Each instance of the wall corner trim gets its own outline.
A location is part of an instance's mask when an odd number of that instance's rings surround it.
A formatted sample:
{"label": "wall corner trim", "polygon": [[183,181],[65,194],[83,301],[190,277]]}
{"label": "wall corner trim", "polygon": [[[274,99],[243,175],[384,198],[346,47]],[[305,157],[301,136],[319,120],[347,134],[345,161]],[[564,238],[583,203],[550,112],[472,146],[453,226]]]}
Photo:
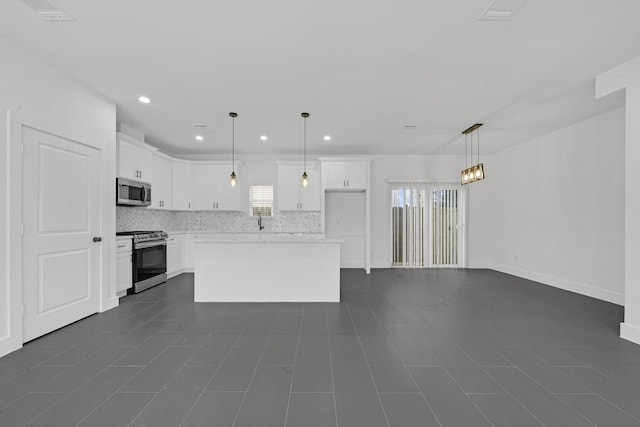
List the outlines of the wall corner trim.
{"label": "wall corner trim", "polygon": [[635,325],[630,324],[623,321],[620,325],[620,337],[624,339],[632,342],[640,345],[640,327]]}

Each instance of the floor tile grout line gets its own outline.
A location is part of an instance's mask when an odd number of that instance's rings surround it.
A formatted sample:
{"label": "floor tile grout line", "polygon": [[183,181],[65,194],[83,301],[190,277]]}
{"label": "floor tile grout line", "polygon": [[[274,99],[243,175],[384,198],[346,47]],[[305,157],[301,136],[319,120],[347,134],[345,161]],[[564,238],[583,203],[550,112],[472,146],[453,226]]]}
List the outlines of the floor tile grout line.
{"label": "floor tile grout line", "polygon": [[[611,405],[622,412],[628,415],[632,418],[640,423],[640,418],[630,413],[605,397],[601,395],[587,386],[583,385],[584,388],[591,391],[593,393],[553,393],[556,397],[564,395],[594,395],[598,397]],[[578,412],[578,411],[565,402],[563,401],[564,404],[568,406],[575,411]],[[588,367],[580,367],[583,369],[592,369],[594,368]],[[613,379],[609,378],[611,380],[615,382]],[[626,389],[630,391],[634,390],[627,389]],[[594,369],[594,371],[599,372]],[[562,399],[558,399],[562,401]]]}
{"label": "floor tile grout line", "polygon": [[[404,366],[408,374],[421,396],[423,400],[427,405],[434,417],[441,427],[443,427],[442,424],[436,414],[431,405],[426,398],[417,383],[394,344],[387,336],[386,330],[383,328],[381,323],[377,315],[371,306],[368,301],[365,301],[374,318],[389,341],[393,350],[399,358],[401,362]],[[364,355],[364,346],[362,349]],[[367,365],[368,367],[368,360]],[[355,328],[355,322],[354,325]]]}
{"label": "floor tile grout line", "polygon": [[[235,346],[235,344],[244,331],[248,328],[248,324],[237,334],[236,338],[219,364],[211,377],[207,383],[203,388],[200,394],[195,400],[193,404],[181,422],[180,427],[183,426],[186,421],[189,417],[200,400],[213,380],[215,376],[220,369]],[[244,393],[245,397],[248,387],[244,392],[238,391],[228,391],[235,393]],[[224,322],[216,327],[214,331],[218,331],[220,327]],[[240,409],[241,404],[236,411],[236,416]],[[244,395],[242,400],[244,402]]]}
{"label": "floor tile grout line", "polygon": [[[490,375],[490,373],[486,371],[485,367],[481,366],[460,346],[456,344],[460,351],[468,357],[474,363],[490,378],[502,389],[504,390],[505,394],[511,397],[516,402],[528,413],[537,421],[543,426],[546,424],[536,416],[529,408],[501,384],[497,380],[497,379]],[[477,405],[473,400],[474,399],[469,398],[469,399],[487,419],[488,417]],[[513,365],[502,368],[505,369],[520,369],[516,366]],[[513,362],[506,356],[500,353],[498,353],[502,356],[508,361]],[[447,370],[447,372],[452,379],[457,383],[451,374]]]}
{"label": "floor tile grout line", "polygon": [[[360,347],[364,357],[367,369],[374,386],[378,399],[381,408],[386,421],[388,427],[391,427],[388,416],[387,417],[386,411],[382,402],[381,396],[376,383],[363,345],[358,330],[357,326],[353,320],[353,317],[350,309],[347,305],[347,309],[354,325],[354,326]],[[368,302],[364,302],[369,306]]]}
{"label": "floor tile grout line", "polygon": [[[564,402],[560,399],[552,392],[521,369],[517,366],[510,366],[512,367],[500,368],[501,369],[516,369],[541,387],[558,401],[571,410],[580,416],[584,419],[590,424],[595,425],[592,421],[588,419],[581,413],[577,411]],[[539,422],[543,425],[546,425],[519,399],[515,396],[508,390],[495,378],[488,372],[487,372],[485,368],[481,367],[482,370],[497,383],[500,387],[504,389],[507,394],[517,402]]]}
{"label": "floor tile grout line", "polygon": [[[110,398],[119,393],[121,389],[125,386],[141,373],[144,369],[144,368],[148,366],[159,357],[159,356],[170,348],[172,343],[176,342],[179,338],[179,336],[170,344],[163,350],[159,352],[157,356],[152,359],[149,363],[140,369],[136,374],[123,384],[119,387],[106,398],[87,415],[81,420],[77,424],[81,423],[88,418],[107,402]],[[136,415],[132,421],[133,422],[144,410],[144,409],[150,405],[152,401],[156,399],[159,393],[160,392],[147,392],[150,393],[154,393],[155,395]],[[107,367],[121,367],[117,366],[110,365]],[[123,357],[130,353],[128,351]],[[174,376],[180,371],[178,370]],[[171,381],[169,379],[167,382]],[[130,350],[133,351],[134,349]]]}
{"label": "floor tile grout line", "polygon": [[332,396],[336,426],[339,427],[338,421],[337,408],[335,389],[335,384],[334,375],[335,377],[333,366],[333,356],[331,346],[331,334],[329,326],[329,319],[326,311],[327,307],[325,304],[325,316],[327,332],[327,337],[329,344],[328,348],[329,352],[329,359],[331,375],[332,388],[332,392],[333,396]]}
{"label": "floor tile grout line", "polygon": [[[91,376],[82,383],[73,389],[65,393],[63,393],[63,397],[47,409],[47,411],[52,408],[58,404],[65,398],[69,396],[82,387],[101,374],[108,369],[115,366],[109,365],[104,366],[101,370],[98,371],[98,372]],[[41,413],[36,417],[29,419],[29,423],[35,420],[44,414],[44,413],[45,412]],[[105,400],[92,411],[90,412],[92,413],[103,404],[106,400]],[[139,372],[143,369],[142,367],[134,377],[139,374]],[[129,350],[133,352],[134,349]],[[47,382],[43,383],[44,384]]]}
{"label": "floor tile grout line", "polygon": [[[274,328],[275,328],[275,320],[272,326],[268,337],[264,344],[260,355],[257,360],[256,365],[253,372],[248,384],[244,395],[242,399],[232,425],[235,426],[237,422],[237,419],[242,409],[244,402],[252,384],[254,378],[257,371],[260,366],[260,361],[262,358]],[[293,374],[291,380],[293,382]]]}
{"label": "floor tile grout line", "polygon": [[290,406],[293,384],[295,379],[296,365],[298,352],[300,347],[300,343],[303,323],[304,319],[304,312],[305,310],[303,306],[298,327],[298,335],[294,357],[293,370],[291,379],[290,388],[289,394],[287,402],[287,407],[285,413],[285,418],[283,426],[285,427],[288,421],[288,417]]}

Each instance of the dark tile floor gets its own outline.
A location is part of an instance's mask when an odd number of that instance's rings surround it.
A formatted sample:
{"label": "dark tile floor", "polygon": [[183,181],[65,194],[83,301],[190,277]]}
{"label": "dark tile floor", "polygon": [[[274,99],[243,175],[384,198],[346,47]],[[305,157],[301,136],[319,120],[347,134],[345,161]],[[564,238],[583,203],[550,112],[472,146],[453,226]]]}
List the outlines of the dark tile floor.
{"label": "dark tile floor", "polygon": [[122,299],[119,308],[83,320],[30,343],[22,349],[0,359],[0,425],[67,426],[305,426],[373,427],[378,426],[640,426],[640,347],[617,338],[623,308],[488,270],[394,270],[375,270],[368,276],[359,270],[342,270],[342,304],[231,304],[193,303],[193,275],[185,274],[149,291]]}

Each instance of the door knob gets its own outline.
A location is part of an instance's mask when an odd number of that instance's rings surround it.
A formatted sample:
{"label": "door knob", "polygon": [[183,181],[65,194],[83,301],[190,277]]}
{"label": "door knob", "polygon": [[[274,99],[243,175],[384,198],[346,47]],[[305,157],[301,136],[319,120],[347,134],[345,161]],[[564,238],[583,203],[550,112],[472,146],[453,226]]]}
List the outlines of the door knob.
{"label": "door knob", "polygon": [[101,242],[102,240],[102,238],[98,236],[94,237],[93,238],[93,242]]}

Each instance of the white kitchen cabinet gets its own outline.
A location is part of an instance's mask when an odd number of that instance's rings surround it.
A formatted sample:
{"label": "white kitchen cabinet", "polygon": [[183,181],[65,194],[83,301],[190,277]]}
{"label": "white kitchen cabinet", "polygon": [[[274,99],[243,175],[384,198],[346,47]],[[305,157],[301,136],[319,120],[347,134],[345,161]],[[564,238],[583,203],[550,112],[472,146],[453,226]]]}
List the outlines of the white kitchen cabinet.
{"label": "white kitchen cabinet", "polygon": [[175,276],[178,272],[178,248],[177,237],[174,235],[169,235],[167,242],[167,274],[168,278]]}
{"label": "white kitchen cabinet", "polygon": [[192,210],[216,210],[217,186],[217,170],[215,165],[204,163],[194,163],[191,167],[193,187],[193,197]]}
{"label": "white kitchen cabinet", "polygon": [[[230,184],[231,165],[200,162],[194,162],[192,165],[193,197],[192,210],[199,210],[241,211],[241,187],[240,182],[233,188]],[[236,165],[235,171],[239,175],[238,165]]]}
{"label": "white kitchen cabinet", "polygon": [[120,238],[116,240],[116,294],[119,296],[123,296],[129,288],[133,287],[132,280],[132,239],[130,238]]}
{"label": "white kitchen cabinet", "polygon": [[165,155],[158,153],[153,153],[152,163],[153,169],[153,175],[154,179],[152,188],[151,199],[152,204],[151,204],[150,208],[157,209],[172,209],[173,205],[172,201],[173,189],[173,170],[172,159]]}
{"label": "white kitchen cabinet", "polygon": [[306,170],[308,177],[308,187],[302,187],[302,175],[304,171],[304,165],[298,162],[294,163],[288,162],[278,162],[278,185],[277,189],[278,199],[278,204],[277,206],[279,211],[321,211],[321,184],[320,169],[318,163],[307,163]]}
{"label": "white kitchen cabinet", "polygon": [[155,149],[125,134],[118,133],[118,176],[124,178],[151,183],[152,181],[152,153]]}
{"label": "white kitchen cabinet", "polygon": [[[343,251],[345,256],[351,253],[350,248],[358,248],[357,255],[353,253],[353,260],[364,258],[364,268],[367,274],[370,273],[371,263],[371,196],[369,186],[370,166],[371,158],[359,157],[320,157],[321,168],[322,188],[321,196],[322,200],[321,230],[328,235],[344,240]],[[354,234],[349,230],[341,229],[340,224],[344,225],[344,221],[351,221],[355,224],[363,224],[364,228]],[[354,261],[353,266],[360,266],[362,261]],[[351,260],[343,266],[350,268]],[[352,208],[347,207],[350,203],[355,203]],[[364,254],[359,250],[364,246]],[[350,229],[356,229],[354,224]]]}
{"label": "white kitchen cabinet", "polygon": [[173,166],[172,199],[173,210],[192,210],[192,177],[191,162],[173,160]]}
{"label": "white kitchen cabinet", "polygon": [[196,238],[195,234],[185,234],[183,238],[184,244],[184,271],[189,272],[194,272],[195,256],[195,242]]}
{"label": "white kitchen cabinet", "polygon": [[358,161],[322,161],[322,177],[323,187],[328,190],[336,189],[347,190],[366,190],[368,187],[368,173],[369,163]]}

